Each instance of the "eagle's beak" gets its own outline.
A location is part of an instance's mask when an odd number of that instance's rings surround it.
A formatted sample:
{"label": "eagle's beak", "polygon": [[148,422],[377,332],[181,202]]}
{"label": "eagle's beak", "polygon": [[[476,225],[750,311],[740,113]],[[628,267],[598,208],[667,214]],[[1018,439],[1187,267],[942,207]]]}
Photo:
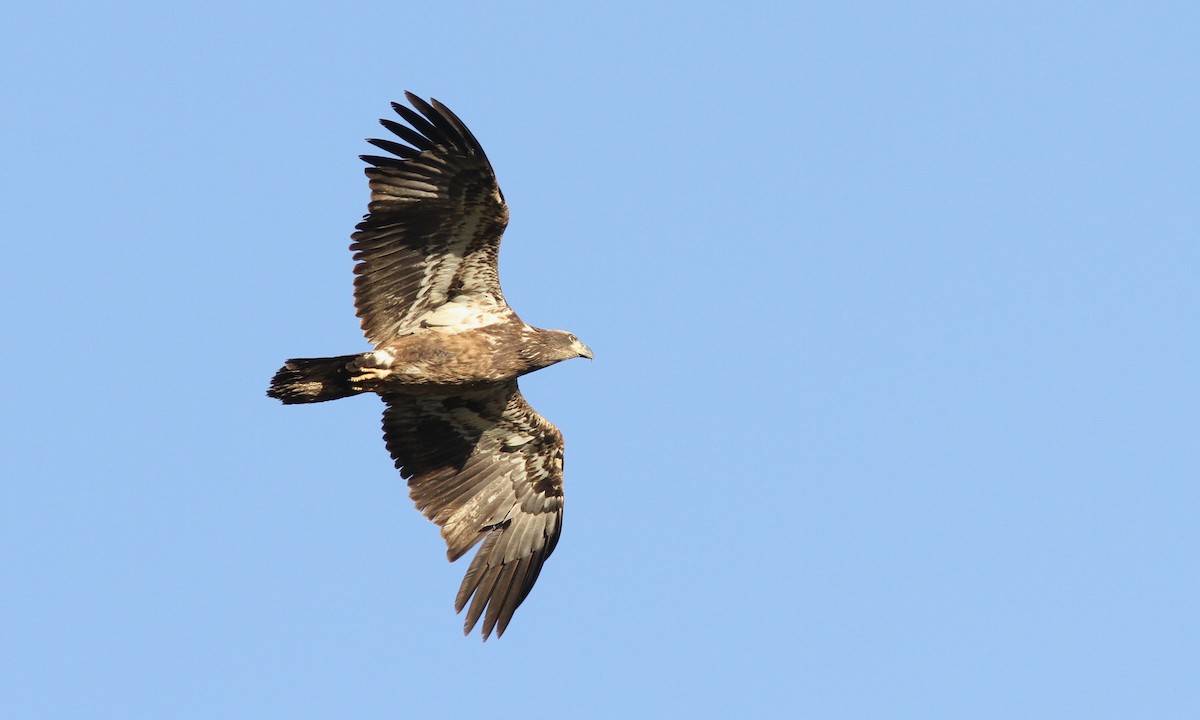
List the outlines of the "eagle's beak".
{"label": "eagle's beak", "polygon": [[582,343],[578,343],[579,346],[578,351],[579,356],[591,360],[595,359],[592,350],[586,345]]}

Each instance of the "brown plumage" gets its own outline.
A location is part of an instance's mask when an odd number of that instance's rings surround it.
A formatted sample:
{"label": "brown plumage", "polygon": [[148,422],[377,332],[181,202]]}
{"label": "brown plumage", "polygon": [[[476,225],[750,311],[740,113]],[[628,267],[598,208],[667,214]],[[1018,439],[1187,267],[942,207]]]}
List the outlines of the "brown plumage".
{"label": "brown plumage", "polygon": [[440,527],[452,562],[482,541],[457,594],[456,611],[468,608],[463,631],[469,632],[482,617],[482,635],[502,634],[558,542],[562,518],[563,439],[559,431],[527,405],[516,384],[521,375],[573,357],[592,357],[591,351],[570,333],[525,325],[505,302],[498,280],[497,256],[509,213],[490,164],[477,140],[460,120],[443,105],[405,93],[413,108],[392,104],[407,126],[387,119],[380,122],[407,144],[377,139],[368,142],[396,157],[364,156],[371,193],[368,212],[353,236],[356,308],[364,333],[376,350],[338,357],[288,360],[273,378],[268,395],[289,404],[322,402],[367,392],[380,394],[386,404],[383,423],[385,441],[418,509]]}

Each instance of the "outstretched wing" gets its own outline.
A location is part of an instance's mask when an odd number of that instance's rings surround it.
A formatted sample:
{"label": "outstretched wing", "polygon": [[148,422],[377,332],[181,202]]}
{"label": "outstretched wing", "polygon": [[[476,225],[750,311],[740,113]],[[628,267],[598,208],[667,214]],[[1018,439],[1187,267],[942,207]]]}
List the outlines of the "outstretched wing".
{"label": "outstretched wing", "polygon": [[463,629],[468,634],[482,615],[484,639],[494,630],[501,636],[515,611],[530,592],[545,561],[555,548],[561,531],[562,509],[563,439],[561,433],[527,404],[514,381],[491,388],[452,396],[383,395],[387,406],[383,421],[385,441],[397,467],[408,480],[410,494],[419,510],[441,527],[450,561],[456,560],[482,540],[483,544],[472,560],[456,597],[456,612],[470,604]]}
{"label": "outstretched wing", "polygon": [[507,308],[498,282],[497,259],[501,237],[508,220],[508,210],[488,159],[475,137],[451,111],[433,99],[430,104],[411,93],[405,93],[414,110],[393,102],[393,108],[409,125],[383,119],[381,123],[406,143],[376,139],[368,141],[397,157],[364,156],[371,194],[367,215],[358,226],[351,246],[356,261],[355,304],[366,339],[378,346],[419,327],[423,316],[456,298],[456,309],[465,305],[482,312]]}

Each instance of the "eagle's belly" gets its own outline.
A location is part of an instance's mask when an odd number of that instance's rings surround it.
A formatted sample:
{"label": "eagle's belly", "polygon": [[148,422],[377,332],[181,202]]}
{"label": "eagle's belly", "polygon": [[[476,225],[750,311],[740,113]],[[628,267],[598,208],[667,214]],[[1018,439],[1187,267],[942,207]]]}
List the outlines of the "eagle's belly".
{"label": "eagle's belly", "polygon": [[402,337],[374,351],[357,356],[351,369],[351,383],[362,390],[381,393],[394,392],[418,393],[507,381],[520,374],[521,368],[513,352],[489,332],[475,330],[458,333],[427,332]]}

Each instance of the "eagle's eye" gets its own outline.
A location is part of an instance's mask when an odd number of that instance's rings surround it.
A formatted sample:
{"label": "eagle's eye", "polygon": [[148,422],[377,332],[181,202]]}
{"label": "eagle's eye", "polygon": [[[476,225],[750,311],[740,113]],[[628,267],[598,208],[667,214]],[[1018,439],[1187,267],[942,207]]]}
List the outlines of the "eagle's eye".
{"label": "eagle's eye", "polygon": [[578,338],[573,334],[568,334],[568,340],[571,342],[578,342]]}

